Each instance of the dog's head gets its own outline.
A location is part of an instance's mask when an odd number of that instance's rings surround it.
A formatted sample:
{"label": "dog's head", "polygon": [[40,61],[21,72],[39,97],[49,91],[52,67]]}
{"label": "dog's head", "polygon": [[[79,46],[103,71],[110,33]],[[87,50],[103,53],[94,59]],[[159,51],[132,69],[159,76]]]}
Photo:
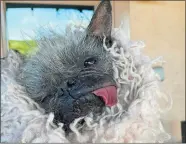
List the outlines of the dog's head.
{"label": "dog's head", "polygon": [[24,64],[21,75],[21,83],[25,88],[28,95],[36,101],[48,112],[54,112],[56,122],[63,122],[66,129],[68,129],[69,124],[75,119],[79,117],[84,116],[91,112],[94,114],[100,114],[105,106],[112,106],[117,103],[116,92],[116,84],[113,78],[112,60],[109,54],[104,50],[103,43],[104,36],[106,36],[106,43],[109,47],[111,40],[112,18],[112,9],[109,1],[102,1],[95,12],[89,25],[83,34],[77,33],[73,35],[65,37],[63,35],[53,39],[45,39],[39,43],[40,50]]}

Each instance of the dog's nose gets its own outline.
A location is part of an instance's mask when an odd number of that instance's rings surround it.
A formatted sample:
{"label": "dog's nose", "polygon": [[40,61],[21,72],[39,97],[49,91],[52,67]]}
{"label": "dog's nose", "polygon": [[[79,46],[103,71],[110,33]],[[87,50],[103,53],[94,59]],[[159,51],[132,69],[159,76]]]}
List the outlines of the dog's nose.
{"label": "dog's nose", "polygon": [[71,80],[70,78],[67,82],[67,86],[70,87],[74,86],[76,83],[76,81],[73,77]]}

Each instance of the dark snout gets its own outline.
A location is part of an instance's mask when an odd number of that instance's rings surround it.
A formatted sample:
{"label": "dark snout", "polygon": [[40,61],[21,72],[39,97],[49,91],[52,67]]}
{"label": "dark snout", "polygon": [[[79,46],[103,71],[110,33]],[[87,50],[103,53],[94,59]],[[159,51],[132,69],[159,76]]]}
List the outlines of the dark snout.
{"label": "dark snout", "polygon": [[92,92],[98,89],[110,86],[116,86],[116,84],[114,80],[108,75],[101,75],[89,74],[89,76],[86,76],[82,75],[75,78],[69,79],[67,82],[67,90],[71,96],[75,99],[81,98],[80,97]]}
{"label": "dark snout", "polygon": [[[71,78],[66,81],[66,83],[59,87],[58,91],[56,94],[58,98],[58,103],[56,108],[57,110],[55,117],[56,120],[64,123],[67,130],[68,128],[69,130],[69,125],[73,120],[82,116],[84,116],[91,112],[94,114],[101,114],[106,104],[105,100],[104,99],[101,94],[95,95],[98,94],[94,91],[100,90],[105,88],[105,92],[107,87],[114,87],[116,90],[116,84],[112,77],[108,75],[102,75],[88,72],[90,73],[88,75],[84,74],[78,75],[77,77]],[[103,94],[104,96],[104,91]]]}

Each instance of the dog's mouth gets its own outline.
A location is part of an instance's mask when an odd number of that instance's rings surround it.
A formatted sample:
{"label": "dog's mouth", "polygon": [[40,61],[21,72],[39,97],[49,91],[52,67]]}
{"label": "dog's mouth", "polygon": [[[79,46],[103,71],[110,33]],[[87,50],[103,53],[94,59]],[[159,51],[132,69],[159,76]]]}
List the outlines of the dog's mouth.
{"label": "dog's mouth", "polygon": [[[98,77],[93,75],[87,77],[83,76],[80,76],[80,77],[76,79],[76,84],[72,87],[68,89],[69,95],[74,99],[78,99],[85,96],[90,93],[96,96],[100,97],[100,99],[102,99],[105,104],[105,105],[110,107],[115,105],[116,103],[117,105],[117,88],[116,83],[113,78],[109,75],[106,75]],[[96,103],[95,104],[96,106]]]}
{"label": "dog's mouth", "polygon": [[[87,95],[92,94],[96,97],[98,97],[104,102],[105,106],[111,107],[117,104],[117,88],[114,80],[105,76],[99,79],[99,84],[96,79],[96,85],[94,81],[89,78],[87,83],[84,81],[79,81],[77,85],[78,86],[73,89],[72,88],[69,92],[69,95],[74,99],[78,99],[82,97],[86,97]],[[96,103],[95,104],[96,106]]]}
{"label": "dog's mouth", "polygon": [[102,98],[105,104],[105,105],[110,107],[115,105],[117,102],[117,90],[115,86],[106,86],[108,87],[101,88],[96,90],[92,92],[93,94]]}

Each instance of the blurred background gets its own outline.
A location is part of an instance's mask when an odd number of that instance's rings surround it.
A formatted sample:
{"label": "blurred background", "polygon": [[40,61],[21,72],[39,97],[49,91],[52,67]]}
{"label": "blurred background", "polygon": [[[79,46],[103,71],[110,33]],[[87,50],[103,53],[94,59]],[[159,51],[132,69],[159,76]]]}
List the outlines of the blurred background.
{"label": "blurred background", "polygon": [[[112,1],[113,13],[113,27],[118,27],[123,19],[124,15],[128,17],[129,21],[131,40],[143,40],[146,44],[146,48],[144,49],[144,53],[152,58],[156,58],[158,56],[162,56],[166,62],[163,68],[161,66],[159,70],[163,83],[163,88],[165,92],[171,95],[173,100],[173,106],[164,119],[167,130],[175,136],[178,141],[181,141],[181,129],[180,122],[185,120],[185,1]],[[66,27],[75,23],[76,25],[83,24],[86,28],[92,16],[95,9],[100,1],[26,1],[14,1],[6,0],[1,2],[1,59],[7,56],[8,49],[13,49],[18,51],[22,54],[26,54],[30,49],[29,47],[35,48],[35,43],[32,39],[35,35],[34,31],[39,27],[48,27],[57,29],[64,31]]]}

